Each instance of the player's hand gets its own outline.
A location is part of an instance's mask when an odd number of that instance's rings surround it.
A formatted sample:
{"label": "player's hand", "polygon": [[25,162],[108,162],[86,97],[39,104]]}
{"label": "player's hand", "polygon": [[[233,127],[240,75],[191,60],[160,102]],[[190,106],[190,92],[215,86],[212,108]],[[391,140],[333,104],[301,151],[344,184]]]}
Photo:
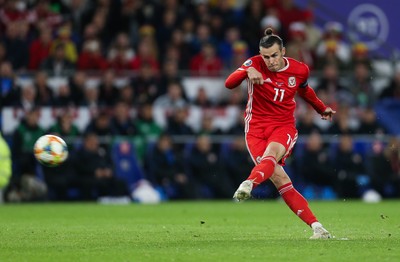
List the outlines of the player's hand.
{"label": "player's hand", "polygon": [[325,111],[321,114],[321,118],[324,120],[327,120],[332,121],[333,114],[337,113],[332,108],[328,107],[327,107]]}
{"label": "player's hand", "polygon": [[249,67],[246,71],[249,79],[252,84],[260,84],[260,85],[264,83],[264,80],[262,75],[259,71],[252,67]]}

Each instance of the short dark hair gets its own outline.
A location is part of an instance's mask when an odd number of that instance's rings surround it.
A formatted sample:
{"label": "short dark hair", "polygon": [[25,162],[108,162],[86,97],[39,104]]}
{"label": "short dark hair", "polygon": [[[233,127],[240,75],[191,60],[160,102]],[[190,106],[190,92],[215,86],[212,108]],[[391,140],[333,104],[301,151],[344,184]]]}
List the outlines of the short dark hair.
{"label": "short dark hair", "polygon": [[273,32],[272,28],[268,28],[264,31],[265,37],[264,35],[261,39],[260,38],[259,47],[268,48],[269,48],[275,44],[278,44],[281,50],[282,50],[283,46],[283,40],[277,35],[273,34]]}

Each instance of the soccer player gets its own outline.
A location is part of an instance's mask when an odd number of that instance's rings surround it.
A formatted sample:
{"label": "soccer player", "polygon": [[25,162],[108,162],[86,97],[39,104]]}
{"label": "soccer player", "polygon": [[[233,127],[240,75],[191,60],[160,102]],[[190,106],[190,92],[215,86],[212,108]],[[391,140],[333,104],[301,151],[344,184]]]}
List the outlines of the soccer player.
{"label": "soccer player", "polygon": [[271,28],[267,28],[259,43],[260,54],[245,61],[242,66],[227,77],[225,84],[227,88],[232,89],[240,85],[245,78],[247,80],[248,100],[244,116],[245,124],[245,138],[248,150],[255,164],[248,178],[242,182],[234,194],[233,198],[240,201],[250,198],[252,189],[269,178],[273,183],[286,203],[295,214],[314,230],[311,239],[320,239],[331,238],[330,234],[316,218],[310,209],[306,200],[293,186],[289,177],[283,168],[286,158],[290,155],[298,136],[296,127],[294,114],[296,103],[294,99],[296,92],[306,101],[321,115],[322,119],[331,120],[335,111],[328,107],[318,98],[313,90],[308,84],[309,69],[305,64],[285,56],[285,48],[282,40],[279,36],[274,34]]}

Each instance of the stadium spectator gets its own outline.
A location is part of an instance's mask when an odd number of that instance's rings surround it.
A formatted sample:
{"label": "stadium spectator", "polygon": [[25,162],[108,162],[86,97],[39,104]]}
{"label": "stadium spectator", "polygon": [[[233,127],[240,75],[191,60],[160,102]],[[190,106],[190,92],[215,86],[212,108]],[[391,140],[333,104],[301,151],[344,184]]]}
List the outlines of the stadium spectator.
{"label": "stadium spectator", "polygon": [[14,70],[19,70],[28,68],[29,56],[29,45],[26,36],[25,28],[27,25],[25,21],[17,21],[15,22],[11,22],[7,24],[6,33],[3,38],[4,45],[7,52],[7,59],[12,65]]}
{"label": "stadium spectator", "polygon": [[237,118],[234,122],[234,123],[226,132],[227,135],[242,135],[244,134],[245,126],[245,122],[243,117],[244,115],[244,110],[243,110],[235,116]]}
{"label": "stadium spectator", "polygon": [[210,5],[206,2],[208,1],[199,1],[195,3],[194,8],[194,9],[190,15],[194,18],[194,20],[195,24],[199,25],[200,24],[209,24],[211,19],[211,14]]}
{"label": "stadium spectator", "polygon": [[[116,131],[113,126],[111,122],[111,118],[110,113],[105,110],[100,110],[97,115],[94,116],[86,128],[85,133],[89,133],[94,134],[97,136],[102,137],[106,139],[109,139],[115,135],[116,135]],[[101,145],[105,147],[107,143],[107,141],[102,141]]]}
{"label": "stadium spectator", "polygon": [[50,86],[47,84],[48,78],[48,76],[46,72],[42,71],[37,71],[36,75],[35,73],[34,85],[37,93],[36,94],[35,104],[39,105],[40,106],[51,106],[55,105],[54,102],[54,93]]}
{"label": "stadium spectator", "polygon": [[26,3],[22,2],[23,3],[16,1],[4,1],[2,7],[0,19],[0,32],[5,32],[6,30],[7,25],[14,22],[23,21],[27,21],[30,14],[29,10],[27,10],[27,6]]}
{"label": "stadium spectator", "polygon": [[[229,28],[239,25],[238,20],[239,16],[237,11],[234,8],[234,1],[215,1],[214,6],[212,6],[211,17],[210,23],[213,30],[213,35],[223,37],[223,32],[227,32]],[[223,39],[218,39],[221,40]]]}
{"label": "stadium spectator", "polygon": [[298,134],[301,135],[309,135],[313,133],[316,133],[321,134],[322,132],[321,128],[315,123],[315,116],[314,112],[312,108],[307,106],[306,111],[298,116],[297,121],[297,126]]}
{"label": "stadium spectator", "polygon": [[[243,80],[247,79],[249,86],[249,96],[245,114],[246,124],[245,130],[246,134],[246,142],[255,165],[247,179],[240,184],[233,197],[239,201],[250,198],[252,190],[261,183],[269,179],[273,182],[284,200],[294,213],[301,209],[301,214],[297,213],[302,220],[313,229],[313,238],[330,238],[331,236],[327,230],[323,228],[309,208],[307,202],[301,194],[295,190],[289,177],[282,167],[296,142],[298,133],[296,129],[294,113],[296,106],[294,98],[297,93],[306,101],[320,114],[322,119],[331,119],[335,111],[328,107],[318,98],[313,90],[308,84],[309,71],[306,65],[293,59],[284,57],[285,53],[282,39],[273,33],[272,29],[268,28],[259,42],[260,55],[249,58],[239,69],[229,75],[225,82],[225,86],[230,89],[240,86]],[[297,78],[291,76],[293,71],[302,72]],[[279,88],[272,89],[278,85]]]}
{"label": "stadium spectator", "polygon": [[157,41],[159,44],[159,50],[160,54],[164,54],[167,48],[166,44],[170,42],[172,37],[172,34],[175,28],[177,27],[179,18],[177,13],[175,9],[165,9],[161,15],[161,19],[160,23],[157,28],[156,33],[155,32]]}
{"label": "stadium spectator", "polygon": [[370,53],[368,48],[367,45],[362,42],[357,42],[352,45],[351,50],[351,55],[350,68],[354,68],[357,64],[361,63],[367,65],[369,69],[372,69],[372,62],[370,57]]}
{"label": "stadium spectator", "polygon": [[84,95],[82,100],[81,100],[79,105],[82,106],[87,107],[90,111],[95,113],[101,109],[104,105],[102,105],[100,100],[99,99],[99,89],[97,86],[93,86],[88,84],[86,84],[84,90]]}
{"label": "stadium spectator", "polygon": [[211,44],[209,45],[215,46],[216,42],[211,32],[210,26],[205,23],[201,23],[197,25],[194,36],[191,43],[190,42],[191,48],[191,56],[199,54],[202,50],[204,45],[207,44]]}
{"label": "stadium spectator", "polygon": [[51,46],[51,53],[58,45],[62,44],[64,46],[65,58],[74,65],[77,62],[78,58],[78,54],[77,47],[75,43],[72,39],[71,37],[72,33],[71,31],[70,24],[65,24],[57,30],[57,38],[54,39]]}
{"label": "stadium spectator", "polygon": [[39,35],[30,45],[29,50],[29,62],[28,69],[33,70],[37,70],[45,59],[49,56],[50,52],[50,49],[52,45],[52,36],[51,31],[50,29],[46,27],[42,27],[40,30]]}
{"label": "stadium spectator", "polygon": [[37,98],[37,92],[34,87],[32,83],[26,83],[21,86],[20,97],[13,104],[13,106],[21,108],[25,111],[29,111],[38,106],[36,96]]}
{"label": "stadium spectator", "polygon": [[233,55],[232,59],[231,64],[229,67],[229,69],[239,68],[249,55],[249,49],[247,43],[243,41],[236,41],[233,45]]}
{"label": "stadium spectator", "polygon": [[372,150],[367,156],[366,163],[367,169],[367,173],[370,180],[370,186],[375,190],[382,196],[387,197],[393,197],[400,194],[400,181],[399,176],[395,175],[393,168],[396,165],[391,166],[391,161],[392,157],[398,155],[399,145],[395,138],[391,138],[386,146],[384,142],[378,140],[374,141],[372,145]]}
{"label": "stadium spectator", "polygon": [[135,126],[134,123],[134,119],[132,118],[130,110],[129,105],[121,101],[118,101],[113,108],[113,115],[111,119],[111,121],[112,129],[115,130],[115,135],[124,136],[129,136],[131,137],[137,135],[137,131]]}
{"label": "stadium spectator", "polygon": [[[74,165],[74,155],[70,154],[68,158],[59,166],[51,167],[44,166],[42,167],[44,178],[44,182],[46,183],[48,190],[47,199],[51,201],[66,201],[75,200],[79,197],[72,190],[78,188],[77,175]],[[76,153],[69,147],[69,152]]]}
{"label": "stadium spectator", "polygon": [[287,45],[287,50],[286,55],[295,59],[308,65],[311,70],[314,66],[314,59],[313,54],[311,50],[307,45],[306,38],[305,27],[304,23],[294,22],[289,27],[289,41]]}
{"label": "stadium spectator", "polygon": [[157,73],[151,65],[152,64],[144,63],[140,67],[137,75],[132,81],[132,85],[134,89],[135,99],[136,102],[140,103],[153,102],[160,94],[159,85],[159,81]]}
{"label": "stadium spectator", "polygon": [[189,115],[189,108],[185,106],[181,107],[177,107],[172,110],[171,115],[167,116],[167,125],[166,132],[170,135],[190,135],[194,134],[194,132],[192,128],[186,123]]}
{"label": "stadium spectator", "polygon": [[202,197],[205,198],[209,197],[218,198],[231,198],[231,194],[234,189],[232,182],[226,172],[223,162],[219,153],[214,150],[209,136],[205,135],[201,135],[197,137],[196,142],[193,148],[190,152],[187,161],[190,174],[200,185],[202,189]]}
{"label": "stadium spectator", "polygon": [[14,71],[10,62],[5,61],[0,64],[0,103],[2,106],[6,106],[13,105],[19,100],[20,94],[20,89],[16,84],[16,76]]}
{"label": "stadium spectator", "polygon": [[135,126],[139,134],[140,135],[144,137],[146,141],[155,141],[161,134],[163,130],[162,129],[154,120],[153,115],[153,105],[150,103],[145,103],[140,106],[139,109],[137,118],[135,120]]}
{"label": "stadium spectator", "polygon": [[109,67],[113,69],[117,72],[123,72],[131,68],[131,63],[135,56],[135,52],[131,46],[128,34],[124,33],[119,33],[114,40],[114,41],[108,51],[107,59],[108,61]]}
{"label": "stadium spectator", "polygon": [[367,174],[365,168],[363,161],[363,157],[361,154],[354,151],[354,148],[352,136],[348,134],[344,134],[339,137],[339,144],[337,149],[334,155],[334,160],[333,164],[336,169],[337,185],[337,193],[340,198],[356,198],[360,196],[359,186],[357,184],[359,176]]}
{"label": "stadium spectator", "polygon": [[76,33],[80,35],[83,33],[83,15],[88,7],[88,1],[86,0],[74,0],[63,3],[65,4],[64,8],[62,8],[61,12],[68,22],[69,21],[71,24],[71,30]]}
{"label": "stadium spectator", "polygon": [[[196,23],[193,17],[188,15],[183,18],[181,25],[183,37],[183,40],[186,45],[191,45],[191,44],[194,39],[195,35]],[[172,38],[173,43],[176,45],[174,38]],[[191,53],[191,49],[190,47],[189,53]]]}
{"label": "stadium spectator", "polygon": [[75,166],[77,174],[79,174],[77,183],[80,190],[81,196],[84,200],[94,200],[98,197],[108,196],[119,197],[128,195],[127,186],[123,180],[121,180],[115,176],[112,158],[107,150],[100,146],[99,141],[99,137],[94,133],[89,132],[85,134],[82,147],[76,153],[75,158],[76,156]]}
{"label": "stadium spectator", "polygon": [[40,67],[41,70],[43,70],[47,71],[49,75],[54,76],[63,76],[70,75],[73,70],[75,69],[75,65],[66,59],[65,52],[65,48],[63,44],[60,44],[56,46],[55,45],[53,53],[43,61]]}
{"label": "stadium spectator", "polygon": [[[97,0],[95,1],[89,1],[90,8],[86,9],[83,15],[84,24],[89,24],[93,25],[96,29],[97,35],[101,40],[101,46],[108,47],[115,34],[119,30],[117,22],[118,21],[120,6],[121,3],[119,1],[101,0]],[[89,40],[85,38],[85,41]]]}
{"label": "stadium spectator", "polygon": [[169,199],[195,199],[199,197],[197,186],[191,177],[185,173],[184,162],[181,155],[174,147],[172,139],[169,135],[163,134],[158,139],[154,147],[149,150],[145,160],[145,164],[149,177],[155,184],[160,186],[166,194]]}
{"label": "stadium spectator", "polygon": [[58,93],[54,99],[54,107],[62,108],[71,107],[75,105],[72,98],[71,89],[69,85],[67,84],[61,84],[58,88]]}
{"label": "stadium spectator", "polygon": [[350,48],[347,43],[343,39],[343,25],[338,22],[327,22],[325,25],[322,41],[318,45],[316,50],[317,60],[317,68],[323,68],[325,64],[330,63],[335,63],[340,70],[347,68],[351,58],[351,52]]}
{"label": "stadium spectator", "polygon": [[137,132],[137,135],[133,138],[136,143],[136,150],[137,154],[141,159],[145,156],[148,146],[149,145],[154,143],[162,133],[164,131],[158,123],[154,120],[153,113],[153,105],[150,103],[147,103],[140,105],[138,109],[137,116],[134,121],[134,125]]}
{"label": "stadium spectator", "polygon": [[[60,109],[57,115],[57,121],[48,129],[48,133],[50,133],[61,137],[70,139],[72,141],[79,138],[80,136],[80,132],[78,127],[74,124],[73,120],[74,120],[72,111],[68,111],[68,109]],[[68,144],[68,149],[72,152],[73,147],[72,144]]]}
{"label": "stadium spectator", "polygon": [[[201,119],[201,123],[200,128],[196,133],[198,135],[205,135],[209,136],[218,135],[222,135],[222,130],[216,126],[215,127],[214,120],[214,116],[212,111],[208,112],[207,111],[203,111],[203,115]],[[220,143],[213,143],[213,147],[216,149],[220,148],[217,145]]]}
{"label": "stadium spectator", "polygon": [[[178,68],[181,69],[185,69],[189,68],[189,62],[192,55],[191,50],[190,43],[192,40],[193,36],[189,35],[185,36],[184,32],[181,28],[176,28],[172,33],[171,39],[167,48],[174,48],[174,50],[177,50],[178,59],[177,64],[178,62]],[[165,64],[166,59],[167,60],[173,59],[166,55],[165,57],[161,57],[164,64]],[[193,20],[189,20],[187,21],[191,21]]]}
{"label": "stadium spectator", "polygon": [[305,25],[306,43],[307,47],[314,52],[322,37],[322,30],[315,24],[314,19],[314,15],[312,11],[306,10],[304,14],[304,21],[303,21]]}
{"label": "stadium spectator", "polygon": [[184,94],[184,90],[181,84],[177,82],[171,82],[167,87],[167,93],[158,97],[154,102],[154,106],[157,107],[162,107],[165,111],[167,115],[176,108],[187,106],[188,102],[185,98]]}
{"label": "stadium spectator", "polygon": [[338,113],[336,117],[333,121],[331,127],[330,125],[326,131],[327,134],[337,135],[340,134],[354,134],[355,131],[358,125],[358,121],[355,120],[351,115],[351,109],[349,105],[343,104],[344,105],[339,105],[338,109]]}
{"label": "stadium spectator", "polygon": [[339,77],[339,71],[337,65],[329,63],[324,65],[322,69],[323,69],[321,78],[320,78],[316,87],[316,92],[319,96],[323,92],[326,99],[322,100],[328,105],[333,108],[337,108],[339,103],[346,102],[348,104],[353,104],[355,99],[351,93],[344,85]]}
{"label": "stadium spectator", "polygon": [[243,13],[243,17],[247,17],[242,22],[240,27],[242,34],[243,38],[249,46],[249,55],[254,55],[259,53],[259,48],[258,43],[259,39],[262,35],[263,29],[260,24],[265,15],[265,12],[267,9],[264,4],[264,0],[255,0],[251,1],[247,1]]}
{"label": "stadium spectator", "polygon": [[155,38],[154,33],[155,35],[155,30],[152,26],[147,25],[140,27],[140,41],[137,48],[137,53],[132,61],[131,65],[131,69],[135,71],[140,69],[144,64],[150,65],[151,69],[156,73],[158,73],[160,66],[158,58],[158,49]]}
{"label": "stadium spectator", "polygon": [[302,156],[295,159],[296,166],[297,164],[298,171],[302,176],[307,185],[311,185],[319,187],[323,187],[328,186],[334,188],[336,181],[336,174],[331,164],[331,160],[329,156],[329,152],[323,143],[321,135],[316,132],[310,133],[310,135],[306,143],[304,150],[301,155]]}
{"label": "stadium spectator", "polygon": [[133,107],[133,106],[138,104],[136,100],[136,98],[133,87],[129,84],[126,84],[119,88],[119,96],[117,100],[118,101],[122,101],[129,105],[129,107]]}
{"label": "stadium spectator", "polygon": [[235,43],[236,43],[241,40],[241,35],[238,27],[229,27],[224,33],[224,38],[221,42],[220,40],[218,47],[217,54],[221,59],[223,62],[224,68],[232,69],[230,68],[232,68],[234,53],[235,52],[234,47]]}
{"label": "stadium spectator", "polygon": [[[248,153],[245,141],[242,137],[236,137],[231,143],[224,146],[228,148],[225,153],[222,147],[222,157],[227,169],[227,173],[228,175],[235,185],[241,183],[243,179],[243,174],[250,173],[254,165],[253,161]],[[243,132],[243,127],[241,130],[241,135]]]}
{"label": "stadium spectator", "polygon": [[368,65],[364,63],[357,63],[354,68],[354,74],[349,84],[351,93],[355,98],[355,106],[361,108],[361,109],[373,106],[377,99],[377,95],[376,94],[373,86],[371,82],[371,71]]}
{"label": "stadium spectator", "polygon": [[84,98],[85,88],[87,80],[87,76],[85,72],[77,70],[73,75],[69,77],[68,82],[68,84],[70,88],[71,94],[71,98],[73,102],[77,107],[79,105],[83,102]]}
{"label": "stadium spectator", "polygon": [[40,112],[38,108],[33,108],[25,112],[24,118],[17,127],[13,134],[12,141],[12,151],[13,173],[10,186],[7,190],[7,199],[14,202],[36,200],[43,199],[47,193],[47,189],[45,184],[36,177],[36,168],[38,164],[34,157],[33,152],[34,144],[39,137],[45,133],[42,127],[39,126],[38,121]]}
{"label": "stadium spectator", "polygon": [[62,22],[63,21],[63,17],[58,13],[52,10],[50,0],[38,0],[35,5],[34,5],[32,10],[30,10],[30,14],[29,14],[31,22],[34,24],[38,24],[42,21],[44,21],[52,31],[58,27]]}
{"label": "stadium spectator", "polygon": [[159,82],[159,94],[162,95],[167,93],[167,88],[170,83],[174,82],[181,83],[182,81],[182,77],[179,71],[179,66],[178,61],[170,59],[164,61],[163,65]]}
{"label": "stadium spectator", "polygon": [[223,67],[222,60],[217,56],[215,48],[211,43],[204,43],[201,48],[201,52],[197,55],[193,56],[190,62],[190,70],[192,76],[202,76],[213,77],[220,76],[222,72]]}
{"label": "stadium spectator", "polygon": [[203,87],[199,87],[201,88],[198,88],[196,95],[191,103],[194,105],[201,107],[203,109],[205,109],[213,107],[213,103],[211,101],[205,88]]}
{"label": "stadium spectator", "polygon": [[383,134],[387,133],[384,127],[378,122],[375,110],[373,108],[369,107],[362,110],[360,112],[360,124],[359,126],[355,132],[357,134],[378,135],[383,135]]}
{"label": "stadium spectator", "polygon": [[99,87],[99,100],[102,105],[110,107],[114,106],[119,96],[119,89],[115,84],[115,74],[113,70],[107,70],[101,77],[101,79]]}
{"label": "stadium spectator", "polygon": [[275,12],[267,12],[265,16],[262,19],[260,23],[260,28],[269,28],[273,29],[273,31],[277,33],[280,32],[281,28],[281,23],[277,16],[273,13]]}
{"label": "stadium spectator", "polygon": [[103,71],[107,69],[108,65],[107,60],[103,57],[101,48],[100,43],[98,40],[88,40],[84,42],[84,43],[82,51],[79,55],[78,61],[77,62],[77,66],[78,70],[96,70]]}

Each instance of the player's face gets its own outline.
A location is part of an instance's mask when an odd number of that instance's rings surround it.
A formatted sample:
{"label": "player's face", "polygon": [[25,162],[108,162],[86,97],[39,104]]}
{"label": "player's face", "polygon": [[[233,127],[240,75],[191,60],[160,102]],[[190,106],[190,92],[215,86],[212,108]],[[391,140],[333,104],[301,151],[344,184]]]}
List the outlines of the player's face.
{"label": "player's face", "polygon": [[280,49],[280,47],[278,44],[274,44],[274,45],[268,48],[260,47],[260,55],[261,55],[269,70],[273,72],[277,72],[278,71],[284,67],[284,61],[283,57],[285,53],[285,48]]}

